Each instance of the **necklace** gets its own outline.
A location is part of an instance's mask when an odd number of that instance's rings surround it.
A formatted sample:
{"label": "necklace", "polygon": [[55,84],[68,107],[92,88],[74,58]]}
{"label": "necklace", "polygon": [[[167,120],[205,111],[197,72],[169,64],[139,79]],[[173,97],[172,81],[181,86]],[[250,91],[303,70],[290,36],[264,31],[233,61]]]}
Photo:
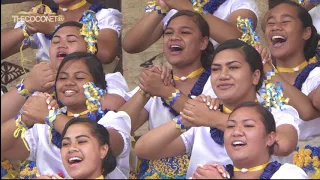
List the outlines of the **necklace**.
{"label": "necklace", "polygon": [[223,111],[222,109],[223,113],[229,114],[233,111],[228,108],[229,107],[223,106]]}
{"label": "necklace", "polygon": [[249,172],[262,170],[266,168],[265,167],[271,162],[269,160],[267,163],[253,167],[248,169],[244,168],[240,169],[234,166],[234,171],[237,172],[241,171],[243,173]]}
{"label": "necklace", "polygon": [[185,77],[186,76],[179,77],[174,75],[173,78],[174,80],[178,80],[185,81],[186,79],[193,78],[201,74],[204,70],[203,66],[202,68],[201,66],[200,68],[192,72],[187,76]]}
{"label": "necklace", "polygon": [[84,0],[80,1],[80,2],[73,5],[67,8],[62,8],[60,5],[59,8],[60,9],[65,12],[69,10],[69,11],[77,9],[85,5],[87,2],[86,0]]}
{"label": "necklace", "polygon": [[87,114],[89,112],[91,112],[97,110],[97,108],[93,108],[95,109],[91,109],[91,111],[87,110],[82,112],[78,114],[75,114],[69,111],[67,112],[67,116],[70,117],[76,117],[74,118]]}
{"label": "necklace", "polygon": [[303,69],[309,64],[307,63],[309,62],[305,61],[303,62],[299,65],[293,68],[287,68],[281,67],[277,67],[278,72],[285,72],[289,73],[294,72],[298,72]]}

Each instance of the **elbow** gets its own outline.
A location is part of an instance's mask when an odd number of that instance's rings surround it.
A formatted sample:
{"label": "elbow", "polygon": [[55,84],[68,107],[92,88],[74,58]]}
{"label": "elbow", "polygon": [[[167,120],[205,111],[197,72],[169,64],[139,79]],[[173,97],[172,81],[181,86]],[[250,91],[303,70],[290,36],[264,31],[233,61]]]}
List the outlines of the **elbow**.
{"label": "elbow", "polygon": [[116,58],[116,54],[115,51],[111,51],[105,50],[107,51],[98,51],[97,56],[102,64],[108,64],[112,63],[115,59]]}
{"label": "elbow", "polygon": [[300,113],[299,111],[299,115],[301,119],[301,120],[306,121],[310,121],[320,116],[320,114],[318,110],[313,107],[311,108],[312,107],[305,109],[304,108],[303,112]]}
{"label": "elbow", "polygon": [[[140,140],[138,140],[135,145],[134,150],[137,156],[144,159],[152,160],[161,159],[158,157],[156,157],[157,152],[152,152],[152,150],[147,147],[151,147],[150,146],[146,147],[145,144],[147,143],[144,143]],[[151,152],[153,153],[150,153]]]}
{"label": "elbow", "polygon": [[147,48],[142,48],[142,45],[136,43],[134,43],[138,41],[133,41],[126,37],[125,37],[122,42],[122,47],[127,53],[132,54],[139,53],[145,50]]}

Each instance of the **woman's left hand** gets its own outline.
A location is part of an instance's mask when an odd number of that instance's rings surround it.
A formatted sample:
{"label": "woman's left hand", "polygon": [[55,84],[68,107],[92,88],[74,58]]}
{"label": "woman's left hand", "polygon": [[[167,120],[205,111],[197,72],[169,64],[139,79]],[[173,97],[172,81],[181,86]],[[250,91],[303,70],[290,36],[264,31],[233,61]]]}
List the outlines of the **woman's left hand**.
{"label": "woman's left hand", "polygon": [[198,166],[195,172],[193,173],[192,178],[193,179],[230,179],[230,175],[229,174],[222,165],[221,165],[214,163],[209,163],[205,165],[198,165]]}
{"label": "woman's left hand", "polygon": [[212,112],[216,112],[215,111],[210,110],[205,102],[199,102],[195,100],[191,99],[189,99],[185,104],[182,112],[180,113],[182,118],[182,123],[187,127],[194,127],[205,126],[209,126],[212,116]]}

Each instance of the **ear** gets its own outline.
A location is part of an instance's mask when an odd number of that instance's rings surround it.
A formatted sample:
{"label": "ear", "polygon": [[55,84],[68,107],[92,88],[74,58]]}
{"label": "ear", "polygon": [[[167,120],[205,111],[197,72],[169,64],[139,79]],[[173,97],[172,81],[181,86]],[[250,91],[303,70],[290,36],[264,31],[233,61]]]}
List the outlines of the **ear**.
{"label": "ear", "polygon": [[209,43],[209,37],[205,37],[201,39],[203,40],[202,41],[200,45],[200,48],[202,51],[206,49]]}
{"label": "ear", "polygon": [[271,132],[268,136],[267,143],[266,145],[269,147],[273,145],[275,143],[276,139],[276,133],[275,132]]}
{"label": "ear", "polygon": [[105,158],[108,152],[109,147],[106,143],[104,146],[103,144],[100,148],[100,158],[103,159]]}
{"label": "ear", "polygon": [[254,73],[253,71],[252,78],[252,82],[254,85],[258,85],[260,78],[261,74],[260,70],[257,69],[257,71],[256,69]]}
{"label": "ear", "polygon": [[304,29],[303,35],[303,39],[306,40],[307,40],[311,37],[312,31],[311,27],[308,27]]}

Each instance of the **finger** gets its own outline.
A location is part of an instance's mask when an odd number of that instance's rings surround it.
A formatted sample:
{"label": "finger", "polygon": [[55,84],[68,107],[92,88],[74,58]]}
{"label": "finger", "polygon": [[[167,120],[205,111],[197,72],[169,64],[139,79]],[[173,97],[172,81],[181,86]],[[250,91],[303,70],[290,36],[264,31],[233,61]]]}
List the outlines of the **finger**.
{"label": "finger", "polygon": [[184,115],[190,117],[194,116],[194,113],[191,111],[184,108],[182,112],[183,112]]}
{"label": "finger", "polygon": [[[185,121],[190,123],[193,124],[193,123],[195,120],[195,119],[191,117],[184,114],[184,112],[182,112],[180,113],[182,120],[182,122],[185,122]],[[184,124],[186,123],[182,123]]]}
{"label": "finger", "polygon": [[163,66],[160,67],[161,71],[161,79],[165,79],[165,78],[167,74],[167,68]]}
{"label": "finger", "polygon": [[211,97],[210,96],[206,96],[206,100],[207,104],[206,104],[209,108],[211,104]]}
{"label": "finger", "polygon": [[52,82],[48,82],[43,85],[43,88],[47,91],[53,88],[55,84],[55,81],[50,81]]}
{"label": "finger", "polygon": [[195,101],[202,102],[203,102],[203,98],[200,94],[199,96],[193,96],[196,97],[191,99],[194,99]]}
{"label": "finger", "polygon": [[56,79],[56,74],[54,73],[49,75],[48,75],[44,77],[44,81],[47,82],[55,81]]}
{"label": "finger", "polygon": [[[144,84],[139,83],[139,85],[138,85],[140,88],[141,89],[145,92],[146,92],[146,90],[144,86],[142,85]],[[137,91],[137,93],[138,93],[138,92]]]}
{"label": "finger", "polygon": [[202,98],[202,102],[206,102],[206,96],[203,94],[201,94],[200,97]]}
{"label": "finger", "polygon": [[196,171],[197,172],[194,172],[192,177],[194,178],[192,179],[203,179],[205,178],[201,175]]}

